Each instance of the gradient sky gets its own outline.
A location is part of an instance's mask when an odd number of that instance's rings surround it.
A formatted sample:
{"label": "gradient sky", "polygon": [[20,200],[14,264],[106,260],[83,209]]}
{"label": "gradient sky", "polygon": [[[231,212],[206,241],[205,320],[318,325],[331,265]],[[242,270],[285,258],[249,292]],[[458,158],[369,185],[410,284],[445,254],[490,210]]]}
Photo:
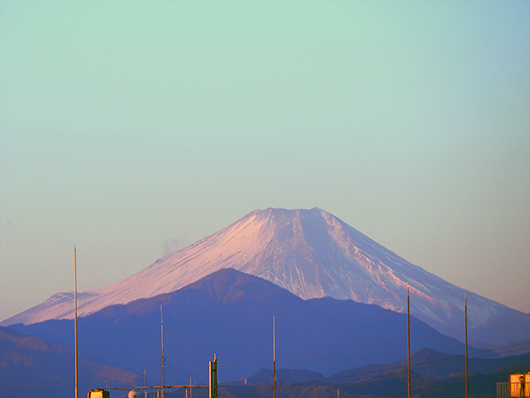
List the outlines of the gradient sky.
{"label": "gradient sky", "polygon": [[152,264],[169,247],[191,243],[231,224],[251,211],[269,207],[302,208],[321,207],[409,261],[457,285],[526,312],[530,312],[530,1],[463,1],[1,1],[0,6],[0,320],[40,303],[56,292],[73,290],[73,245],[77,244],[78,288],[84,291],[122,280]]}

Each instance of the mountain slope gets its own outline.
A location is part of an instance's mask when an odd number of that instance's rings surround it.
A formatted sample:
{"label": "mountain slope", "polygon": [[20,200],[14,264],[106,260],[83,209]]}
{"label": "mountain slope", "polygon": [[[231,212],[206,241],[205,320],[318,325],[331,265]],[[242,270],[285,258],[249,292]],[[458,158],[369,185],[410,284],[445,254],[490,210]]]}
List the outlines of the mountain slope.
{"label": "mountain slope", "polygon": [[[339,372],[326,379],[321,375],[315,374],[302,370],[292,371],[284,370],[282,379],[279,370],[277,372],[276,395],[286,398],[310,398],[315,396],[315,388],[319,396],[332,397],[337,396],[351,398],[382,396],[386,397],[399,396],[407,396],[407,358],[391,364],[377,364]],[[411,367],[412,395],[416,397],[441,398],[465,398],[465,373],[464,356],[445,354],[428,349],[423,349],[411,354]],[[471,358],[469,362],[469,395],[476,398],[491,398],[495,393],[498,382],[507,382],[511,373],[526,373],[530,368],[530,354],[519,355],[508,358],[491,358],[489,352],[482,352],[480,358]],[[272,372],[270,368],[261,370],[246,379],[247,385],[241,381],[222,384],[232,397],[245,397],[268,398],[272,389]],[[292,373],[302,376],[294,379],[288,377]]]}
{"label": "mountain slope", "polygon": [[[413,396],[438,398],[449,397],[465,397],[465,360],[463,356],[445,354],[428,349],[423,349],[411,355],[412,385]],[[401,390],[401,395],[406,395],[407,387],[407,358],[395,363],[389,364],[380,364],[343,371],[329,377],[326,381],[354,394],[379,394],[384,396],[395,395]],[[530,368],[530,354],[518,355],[507,358],[492,358],[488,352],[481,352],[482,358],[469,358],[469,389],[471,396],[488,398],[494,395],[497,382],[508,382],[510,373],[526,373]]]}
{"label": "mountain slope", "polygon": [[[63,345],[35,337],[23,335],[7,328],[0,327],[0,397],[22,397],[37,396],[45,398],[51,398],[59,396],[66,396],[74,393],[74,352]],[[105,380],[109,381],[112,386],[132,386],[140,384],[141,376],[100,361],[90,360],[82,357],[79,361],[79,368],[80,382],[79,389],[81,396],[86,396],[88,390],[105,387]],[[69,337],[73,337],[71,332]]]}
{"label": "mountain slope", "polygon": [[[207,380],[207,363],[217,353],[220,380],[236,380],[260,369],[270,367],[272,360],[272,316],[276,316],[276,365],[281,368],[304,369],[323,374],[329,374],[345,369],[372,363],[397,361],[407,355],[407,316],[377,306],[330,298],[303,300],[284,289],[260,278],[230,269],[224,269],[216,272],[175,292],[139,300],[123,305],[110,306],[96,313],[79,319],[79,348],[81,353],[88,352],[117,365],[139,373],[146,369],[148,375],[160,375],[160,305],[163,305],[165,352],[166,362],[171,365],[166,368],[166,380],[171,383],[188,382],[187,374],[199,380]],[[411,327],[413,332],[412,347],[414,351],[426,347],[455,354],[464,352],[464,345],[455,339],[443,335],[412,316]],[[72,320],[50,320],[25,326],[21,324],[10,326],[18,331],[72,345]]]}
{"label": "mountain slope", "polygon": [[[443,353],[427,348],[425,348],[411,354],[411,368],[419,375],[433,379],[439,380],[444,379],[453,375],[465,373],[465,356]],[[514,366],[521,365],[522,369],[530,368],[530,354],[516,355],[504,358],[493,357],[490,352],[486,351],[476,353],[477,357],[473,357],[469,359],[469,372],[475,374],[489,374],[501,371]],[[368,377],[381,377],[388,373],[407,368],[407,358],[391,364],[376,364],[348,370],[341,371],[329,377],[329,381],[335,383],[349,383],[358,381]],[[530,342],[526,342],[525,346],[528,347]]]}
{"label": "mountain slope", "polygon": [[[405,312],[407,299],[407,284],[410,284],[412,314],[447,335],[463,339],[463,310],[464,292],[468,295],[470,330],[476,330],[480,340],[491,344],[522,340],[529,337],[530,327],[520,327],[521,323],[530,326],[530,316],[460,288],[410,263],[383,247],[332,215],[317,208],[309,210],[266,209],[254,211],[233,224],[177,252],[163,257],[144,270],[118,283],[91,291],[81,292],[78,297],[80,316],[93,313],[109,305],[124,304],[136,299],[174,291],[215,271],[224,268],[233,268],[270,281],[305,299],[329,296],[339,299],[351,299],[362,303],[373,304],[399,312]],[[41,304],[2,322],[2,325],[39,322],[48,319],[71,319],[73,315],[72,293],[59,293]],[[485,327],[501,317],[520,326],[506,328],[510,333],[489,333]],[[475,340],[471,331],[470,340]]]}

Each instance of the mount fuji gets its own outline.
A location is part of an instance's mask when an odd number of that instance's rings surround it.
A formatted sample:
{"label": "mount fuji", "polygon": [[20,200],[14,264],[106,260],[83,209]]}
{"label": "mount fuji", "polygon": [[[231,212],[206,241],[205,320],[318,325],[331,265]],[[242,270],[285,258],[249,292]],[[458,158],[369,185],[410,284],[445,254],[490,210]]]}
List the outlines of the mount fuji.
{"label": "mount fuji", "polygon": [[[464,310],[464,293],[468,298],[468,319],[471,341],[498,344],[530,338],[530,314],[525,314],[486,298],[458,287],[412,264],[369,238],[336,217],[318,208],[307,210],[270,209],[254,211],[227,227],[179,251],[167,255],[142,271],[118,283],[78,294],[78,315],[85,316],[111,305],[128,303],[134,300],[175,291],[220,269],[230,268],[265,279],[305,299],[329,296],[338,299],[349,299],[368,304],[373,304],[398,312],[407,312],[407,286],[410,286],[411,314],[445,334],[463,340]],[[73,319],[73,292],[55,294],[43,303],[3,321],[2,326],[17,323],[29,324],[51,319]]]}

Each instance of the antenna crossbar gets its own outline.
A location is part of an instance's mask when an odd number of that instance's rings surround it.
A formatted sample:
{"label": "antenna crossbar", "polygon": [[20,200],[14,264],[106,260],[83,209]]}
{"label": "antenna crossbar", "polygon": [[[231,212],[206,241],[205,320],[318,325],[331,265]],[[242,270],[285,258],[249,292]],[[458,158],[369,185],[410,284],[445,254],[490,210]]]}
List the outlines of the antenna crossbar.
{"label": "antenna crossbar", "polygon": [[109,389],[114,390],[138,390],[159,389],[168,388],[166,389],[173,388],[207,388],[210,386],[204,385],[161,385],[157,386],[152,386],[130,387],[114,387]]}

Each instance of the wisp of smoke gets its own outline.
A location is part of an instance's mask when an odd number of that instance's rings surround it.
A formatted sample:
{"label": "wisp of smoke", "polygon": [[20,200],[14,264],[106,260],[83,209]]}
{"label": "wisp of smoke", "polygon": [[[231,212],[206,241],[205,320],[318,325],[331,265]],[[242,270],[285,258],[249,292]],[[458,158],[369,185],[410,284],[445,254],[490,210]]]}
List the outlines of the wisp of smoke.
{"label": "wisp of smoke", "polygon": [[185,247],[189,244],[189,236],[188,234],[185,230],[184,232],[180,237],[167,239],[163,246],[163,252],[164,256],[177,251]]}

